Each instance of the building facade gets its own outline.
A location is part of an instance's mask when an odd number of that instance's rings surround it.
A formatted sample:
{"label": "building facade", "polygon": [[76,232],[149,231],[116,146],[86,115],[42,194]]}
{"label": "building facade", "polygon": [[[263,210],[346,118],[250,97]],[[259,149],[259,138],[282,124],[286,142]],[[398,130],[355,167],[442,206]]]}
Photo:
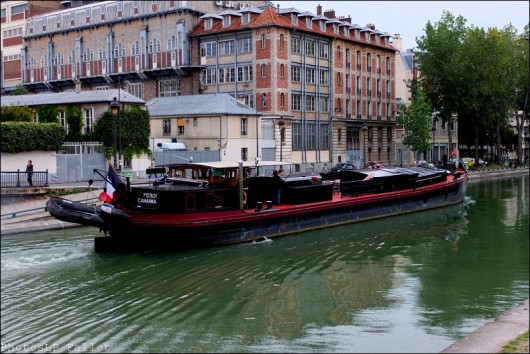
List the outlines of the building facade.
{"label": "building facade", "polygon": [[395,49],[390,41],[391,35],[376,30],[374,24],[363,27],[353,24],[349,18],[336,18],[334,11],[323,12],[319,5],[315,15],[292,8],[284,9],[270,7],[259,9],[254,8],[204,15],[196,30],[192,34],[192,47],[199,46],[201,61],[205,66],[200,72],[201,92],[209,93],[220,92],[230,93],[262,114],[262,157],[320,167],[324,164],[351,161],[360,166],[367,160],[394,160],[395,108]]}
{"label": "building facade", "polygon": [[2,1],[1,6],[1,63],[0,67],[1,85],[1,89],[2,93],[11,91],[18,85],[22,84],[21,53],[24,44],[23,39],[25,32],[26,18],[33,16],[37,16],[61,8],[60,2],[52,1],[16,1]]}

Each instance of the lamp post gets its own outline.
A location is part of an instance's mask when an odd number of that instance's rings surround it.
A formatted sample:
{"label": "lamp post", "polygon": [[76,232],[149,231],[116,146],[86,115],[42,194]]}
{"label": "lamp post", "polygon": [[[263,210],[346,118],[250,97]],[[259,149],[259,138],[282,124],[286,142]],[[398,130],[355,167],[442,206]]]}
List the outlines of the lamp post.
{"label": "lamp post", "polygon": [[434,153],[435,141],[435,137],[436,127],[433,123],[432,129],[431,127],[433,141],[432,146],[432,160],[433,164],[435,162]]}
{"label": "lamp post", "polygon": [[366,146],[365,136],[368,129],[368,127],[363,123],[361,130],[363,134],[363,156],[361,157],[361,161],[363,166],[361,167],[364,167],[366,161],[364,161],[364,160],[366,156],[365,152]]}
{"label": "lamp post", "polygon": [[[117,135],[116,133],[116,129],[113,131],[115,132],[114,137],[114,166],[118,165],[117,158],[117,152],[119,152],[119,160],[120,158],[119,167],[119,171],[121,171],[121,148],[120,125],[120,104],[116,97],[114,97],[113,100],[110,105],[111,111],[113,115],[118,118],[113,118],[118,120],[117,121],[117,125],[115,120],[114,128],[115,127],[117,126]],[[117,143],[118,140],[118,145]]]}
{"label": "lamp post", "polygon": [[283,160],[283,145],[285,141],[285,124],[286,124],[284,119],[282,115],[278,121],[278,125],[280,134],[280,162],[284,161]]}

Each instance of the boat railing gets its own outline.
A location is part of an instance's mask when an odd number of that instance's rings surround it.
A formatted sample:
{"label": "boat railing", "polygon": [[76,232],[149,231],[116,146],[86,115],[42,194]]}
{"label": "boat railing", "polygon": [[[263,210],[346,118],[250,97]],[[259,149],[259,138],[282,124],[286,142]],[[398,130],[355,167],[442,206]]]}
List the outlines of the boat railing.
{"label": "boat railing", "polygon": [[178,184],[187,185],[191,185],[204,188],[208,187],[208,182],[206,181],[188,178],[180,177],[169,177],[165,179],[165,183],[167,184],[180,185]]}

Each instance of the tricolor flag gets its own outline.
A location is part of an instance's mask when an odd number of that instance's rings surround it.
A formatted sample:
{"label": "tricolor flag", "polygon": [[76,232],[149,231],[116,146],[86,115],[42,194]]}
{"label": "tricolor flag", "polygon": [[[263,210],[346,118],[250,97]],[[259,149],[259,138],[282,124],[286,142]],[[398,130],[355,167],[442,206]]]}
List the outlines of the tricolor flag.
{"label": "tricolor flag", "polygon": [[112,165],[110,163],[106,179],[105,191],[99,195],[98,199],[104,202],[109,203],[115,199],[115,194],[116,190],[120,184],[123,184],[123,182]]}

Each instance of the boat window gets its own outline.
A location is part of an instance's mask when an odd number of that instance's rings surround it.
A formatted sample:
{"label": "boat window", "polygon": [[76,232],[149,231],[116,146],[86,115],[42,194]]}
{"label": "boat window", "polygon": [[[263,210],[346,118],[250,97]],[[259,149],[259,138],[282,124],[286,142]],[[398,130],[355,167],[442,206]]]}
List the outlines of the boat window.
{"label": "boat window", "polygon": [[196,199],[195,195],[191,194],[187,194],[185,198],[186,204],[186,210],[195,210],[196,208]]}

